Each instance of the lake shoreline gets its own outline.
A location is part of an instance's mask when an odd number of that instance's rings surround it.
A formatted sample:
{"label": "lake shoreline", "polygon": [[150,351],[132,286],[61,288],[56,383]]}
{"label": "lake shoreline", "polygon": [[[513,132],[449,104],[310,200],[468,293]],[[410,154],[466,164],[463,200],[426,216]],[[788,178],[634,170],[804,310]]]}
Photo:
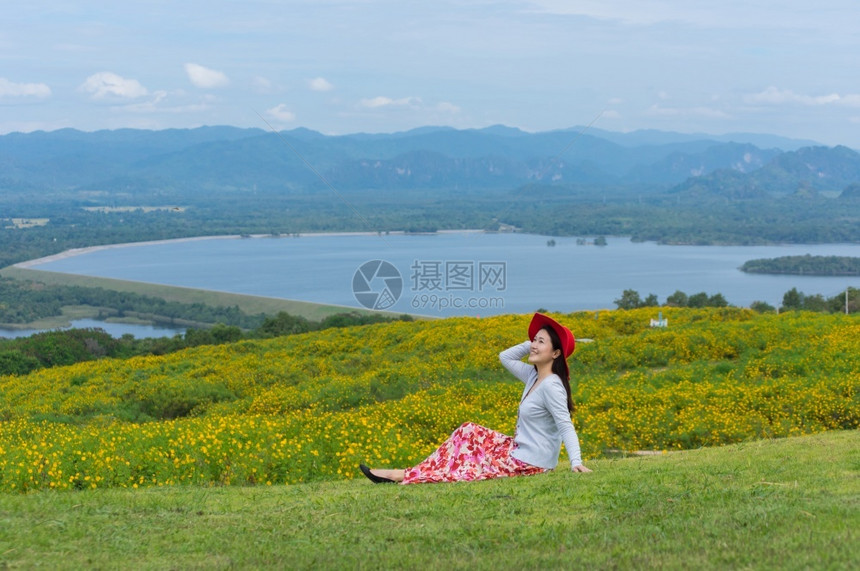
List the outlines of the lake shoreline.
{"label": "lake shoreline", "polygon": [[[94,285],[85,275],[120,281],[124,289],[145,283],[282,300],[294,300],[339,311],[361,311],[367,295],[355,297],[356,291],[383,293],[382,276],[356,277],[369,261],[380,261],[398,276],[398,285],[389,293],[391,304],[382,306],[390,313],[424,316],[519,314],[543,308],[561,313],[611,309],[626,290],[634,290],[644,297],[654,294],[661,301],[675,292],[721,294],[731,305],[742,307],[761,301],[777,306],[785,293],[795,287],[805,293],[832,297],[857,279],[745,274],[738,269],[746,260],[790,254],[859,255],[859,245],[711,246],[667,246],[652,242],[633,242],[628,236],[607,236],[607,247],[589,247],[580,237],[557,238],[520,232],[486,232],[482,230],[449,230],[431,233],[326,232],[289,235],[209,236],[82,248],[6,268],[21,276],[30,271],[55,273],[52,283]],[[356,284],[366,288],[376,279],[370,290],[356,290]]]}
{"label": "lake shoreline", "polygon": [[461,230],[439,230],[432,232],[417,232],[397,231],[375,232],[364,231],[344,232],[308,232],[276,235],[270,234],[248,234],[212,235],[133,242],[106,244],[66,250],[62,252],[13,264],[9,267],[33,270],[33,266],[48,263],[98,251],[129,247],[187,243],[212,240],[291,239],[326,237],[368,236],[378,236],[382,238],[386,236],[421,236],[459,234],[500,233],[477,229],[463,229]]}
{"label": "lake shoreline", "polygon": [[[584,234],[580,236],[554,236],[513,230],[495,231],[483,229],[443,229],[430,232],[388,231],[381,232],[365,231],[321,232],[302,232],[283,234],[241,234],[207,235],[134,242],[124,242],[69,249],[59,253],[20,262],[7,266],[13,268],[31,269],[35,265],[52,262],[98,251],[120,248],[185,243],[215,240],[252,240],[263,239],[272,240],[326,237],[377,236],[383,239],[387,236],[413,236],[498,234],[517,234],[544,237],[554,240],[586,238],[592,235]],[[650,240],[639,243],[650,243],[655,245],[675,248],[696,246],[717,248],[726,247],[799,246],[805,245],[788,242],[749,245],[745,244],[708,244],[704,245],[692,243],[665,243]],[[607,235],[608,239],[633,241],[630,235]],[[850,246],[857,245],[852,243],[838,242],[830,244],[808,244],[811,245]],[[590,246],[595,244],[585,243]]]}

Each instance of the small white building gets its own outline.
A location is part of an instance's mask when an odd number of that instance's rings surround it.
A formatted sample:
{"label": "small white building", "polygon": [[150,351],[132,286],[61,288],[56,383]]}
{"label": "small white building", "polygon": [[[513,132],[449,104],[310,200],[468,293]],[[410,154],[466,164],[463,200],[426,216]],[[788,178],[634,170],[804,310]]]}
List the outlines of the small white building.
{"label": "small white building", "polygon": [[650,319],[650,327],[668,327],[668,319],[664,318],[661,311],[660,311],[657,319]]}

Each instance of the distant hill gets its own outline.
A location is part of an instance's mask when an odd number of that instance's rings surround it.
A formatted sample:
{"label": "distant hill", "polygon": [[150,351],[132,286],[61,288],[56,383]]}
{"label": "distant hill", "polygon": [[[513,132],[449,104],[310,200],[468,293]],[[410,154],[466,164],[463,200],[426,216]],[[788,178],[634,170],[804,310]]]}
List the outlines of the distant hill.
{"label": "distant hill", "polygon": [[852,183],[844,188],[841,194],[840,193],[840,198],[845,199],[860,199],[860,183]]}
{"label": "distant hill", "polygon": [[815,190],[841,190],[850,183],[860,182],[860,153],[841,145],[831,148],[818,146],[805,148],[779,155],[754,175],[762,185],[772,192],[793,192],[803,185]]}
{"label": "distant hill", "polygon": [[690,178],[672,190],[677,193],[708,194],[737,198],[752,198],[775,194],[790,195],[809,198],[817,196],[819,191],[842,192],[849,188],[847,196],[851,196],[854,187],[860,180],[860,153],[843,146],[831,147],[806,147],[795,151],[776,154],[760,168],[746,171],[739,168],[731,169],[719,168],[708,174]]}
{"label": "distant hill", "polygon": [[708,196],[735,199],[752,199],[768,197],[768,193],[761,188],[753,178],[742,172],[726,169],[720,169],[705,176],[689,178],[686,182],[673,189],[678,193],[704,197]]}
{"label": "distant hill", "polygon": [[763,149],[777,149],[783,151],[789,151],[811,146],[820,146],[819,142],[813,140],[788,138],[774,135],[750,133],[730,133],[722,135],[696,134],[687,134],[655,130],[637,130],[629,132],[619,133],[592,128],[588,131],[594,135],[623,146],[642,146],[687,143],[704,140],[729,143],[750,144]]}
{"label": "distant hill", "polygon": [[684,177],[692,177],[696,178],[723,170],[744,174],[754,171],[762,167],[781,153],[778,149],[762,150],[750,144],[726,143],[715,145],[711,145],[696,153],[677,151],[650,165],[634,167],[627,173],[626,180],[632,184],[641,181],[646,181],[667,184],[672,184]]}
{"label": "distant hill", "polygon": [[0,136],[0,195],[67,192],[103,197],[145,194],[180,196],[212,193],[289,192],[323,187],[323,178],[338,189],[449,190],[468,191],[517,188],[527,184],[559,184],[657,191],[670,189],[742,197],[766,193],[794,193],[802,184],[811,190],[839,190],[860,180],[860,155],[846,147],[801,147],[787,152],[773,146],[761,148],[750,141],[793,146],[800,142],[766,135],[725,135],[717,137],[646,131],[625,134],[578,128],[532,133],[499,125],[481,129],[458,130],[447,127],[427,127],[391,134],[359,134],[328,136],[304,128],[277,133],[255,128],[211,127],[157,131],[126,129],[111,131],[83,132],[70,129]]}

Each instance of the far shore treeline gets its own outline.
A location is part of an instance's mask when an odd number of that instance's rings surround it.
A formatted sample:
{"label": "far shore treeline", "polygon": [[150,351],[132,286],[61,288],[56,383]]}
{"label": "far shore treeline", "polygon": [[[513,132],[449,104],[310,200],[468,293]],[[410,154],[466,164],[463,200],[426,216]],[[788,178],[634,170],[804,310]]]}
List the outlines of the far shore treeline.
{"label": "far shore treeline", "polygon": [[844,256],[819,256],[805,255],[803,256],[786,256],[769,259],[756,259],[745,262],[740,269],[745,272],[754,273],[829,276],[860,276],[860,258]]}

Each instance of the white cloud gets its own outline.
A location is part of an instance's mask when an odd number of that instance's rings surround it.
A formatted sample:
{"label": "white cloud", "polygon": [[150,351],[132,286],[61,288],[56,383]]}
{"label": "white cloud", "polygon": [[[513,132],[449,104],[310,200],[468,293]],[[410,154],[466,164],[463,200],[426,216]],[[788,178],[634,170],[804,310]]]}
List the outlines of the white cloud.
{"label": "white cloud", "polygon": [[191,83],[197,87],[206,89],[226,86],[229,82],[228,77],[223,72],[204,67],[195,63],[186,63],[184,67]]}
{"label": "white cloud", "polygon": [[462,110],[460,107],[449,102],[441,102],[436,105],[436,110],[449,113],[458,113]]}
{"label": "white cloud", "polygon": [[382,110],[388,109],[394,111],[404,110],[408,112],[412,112],[423,114],[425,120],[432,118],[433,121],[446,120],[462,112],[461,107],[448,101],[441,101],[434,103],[424,102],[422,98],[414,96],[399,98],[394,98],[383,96],[361,99],[358,104],[359,107],[367,109]]}
{"label": "white cloud", "polygon": [[266,93],[270,92],[272,88],[272,84],[269,79],[261,76],[255,76],[252,81],[253,88],[259,92]]}
{"label": "white cloud", "polygon": [[417,97],[407,97],[398,99],[394,99],[383,96],[378,96],[370,99],[362,99],[360,102],[360,106],[368,108],[374,108],[404,106],[414,106],[421,103],[421,99]]}
{"label": "white cloud", "polygon": [[314,91],[330,91],[335,87],[329,81],[322,77],[318,77],[310,80],[308,82],[310,89]]}
{"label": "white cloud", "polygon": [[181,91],[170,92],[163,90],[157,90],[147,94],[146,99],[132,102],[114,104],[111,108],[116,111],[126,112],[138,115],[157,114],[187,114],[204,112],[212,109],[215,98],[210,95],[202,96],[198,101],[186,103],[176,103],[177,99],[183,100],[186,94]]}
{"label": "white cloud", "polygon": [[145,96],[149,91],[135,79],[128,79],[111,72],[100,72],[89,76],[79,89],[88,93],[95,99],[103,99],[109,97],[116,97],[129,99],[133,99]]}
{"label": "white cloud", "polygon": [[753,104],[770,104],[774,105],[787,104],[797,104],[811,106],[838,104],[849,106],[860,106],[860,95],[856,94],[848,94],[843,96],[836,93],[814,96],[799,94],[789,89],[781,89],[771,86],[761,92],[745,96],[745,102]]}
{"label": "white cloud", "polygon": [[291,122],[295,120],[295,114],[289,110],[285,104],[280,104],[266,111],[266,113],[270,116],[277,120],[285,122]]}
{"label": "white cloud", "polygon": [[166,99],[168,93],[162,90],[158,90],[152,94],[152,97],[150,101],[132,104],[126,106],[123,108],[137,112],[144,112],[155,111],[159,103]]}
{"label": "white cloud", "polygon": [[51,96],[51,90],[48,86],[42,83],[14,83],[4,78],[0,78],[0,97],[34,97],[42,99]]}

